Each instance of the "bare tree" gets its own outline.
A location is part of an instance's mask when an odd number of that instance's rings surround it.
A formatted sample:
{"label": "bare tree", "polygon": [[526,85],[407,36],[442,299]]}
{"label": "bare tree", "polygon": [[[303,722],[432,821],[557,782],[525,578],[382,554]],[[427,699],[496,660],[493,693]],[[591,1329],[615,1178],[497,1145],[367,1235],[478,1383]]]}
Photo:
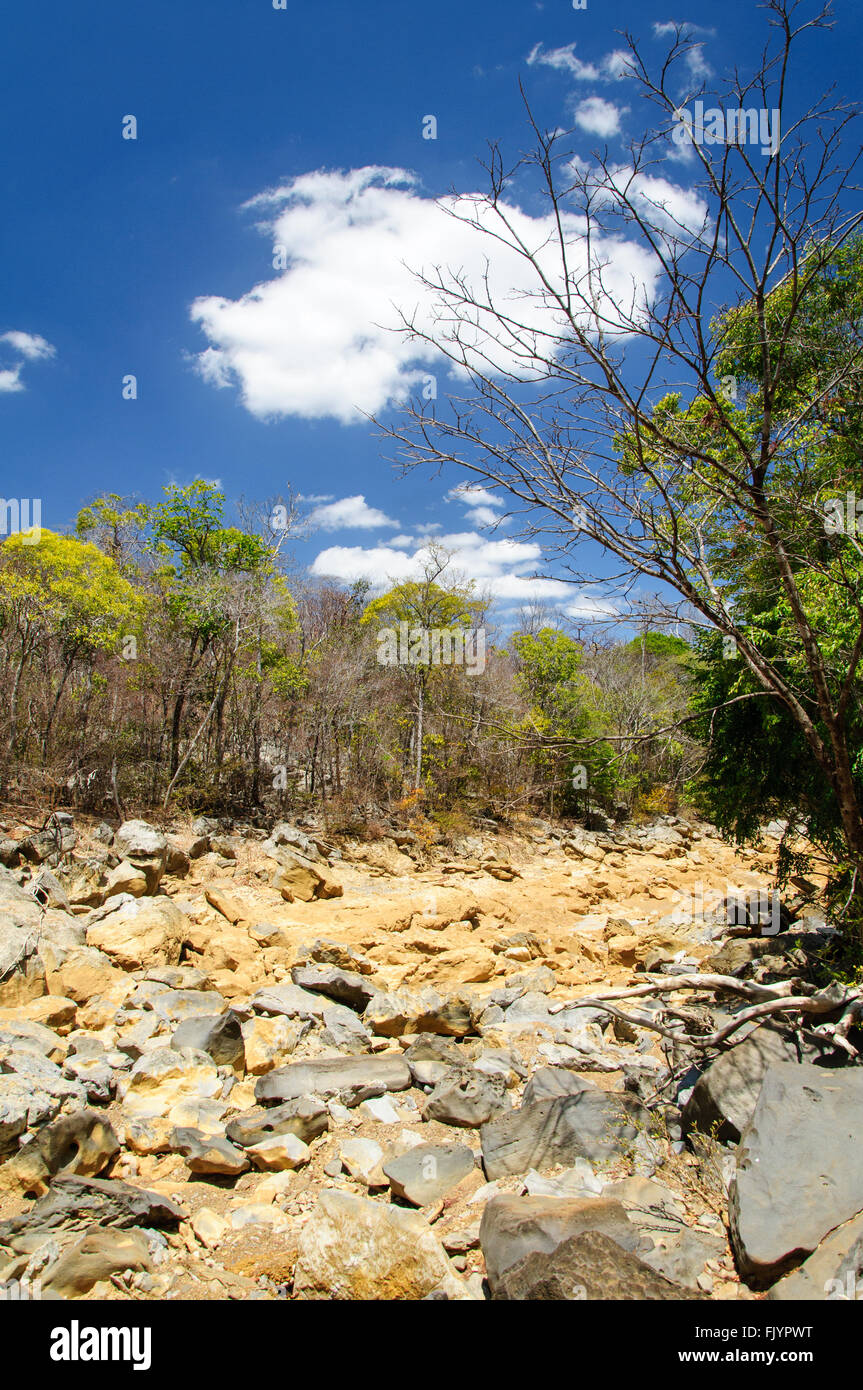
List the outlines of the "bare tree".
{"label": "bare tree", "polygon": [[[825,562],[822,571],[853,618],[853,631],[837,662],[800,580],[801,525],[824,537],[813,502],[819,495],[817,451],[805,448],[807,431],[822,427],[831,400],[861,385],[860,322],[844,325],[842,352],[821,367],[818,389],[788,402],[801,352],[812,347],[807,304],[861,224],[852,178],[859,152],[849,158],[841,146],[855,111],[827,95],[800,114],[799,89],[790,90],[791,59],[832,26],[829,4],[816,10],[805,0],[767,0],[768,40],[751,76],[735,74],[711,95],[717,108],[710,129],[698,124],[707,90],[680,85],[696,40],[679,26],[658,69],[649,65],[629,34],[627,76],[651,125],[622,162],[599,150],[588,163],[573,148],[573,133],[541,129],[526,102],[534,147],[507,168],[500,147],[490,147],[487,195],[448,203],[449,212],[487,239],[490,267],[496,254],[518,258],[534,288],[527,294],[498,294],[491,272],[474,284],[464,271],[439,268],[418,277],[439,308],[433,329],[415,317],[402,319],[405,333],[444,352],[466,387],[443,409],[415,401],[395,425],[382,426],[403,466],[456,464],[506,500],[555,573],[581,585],[599,583],[627,598],[647,579],[656,584],[655,609],[668,626],[680,620],[726,634],[764,692],[788,710],[833,791],[852,862],[863,867],[863,814],[853,778],[847,714],[859,700],[858,668],[863,650],[863,610],[858,567]],[[803,680],[748,629],[739,609],[734,547],[739,537],[743,557],[787,608]],[[748,315],[755,362],[743,401],[723,377],[735,315]],[[521,211],[528,187],[544,201],[543,236],[536,242]],[[670,395],[700,403],[697,416],[659,405]],[[671,182],[668,169],[694,173],[686,191]],[[601,554],[618,562],[610,578],[596,562]]]}

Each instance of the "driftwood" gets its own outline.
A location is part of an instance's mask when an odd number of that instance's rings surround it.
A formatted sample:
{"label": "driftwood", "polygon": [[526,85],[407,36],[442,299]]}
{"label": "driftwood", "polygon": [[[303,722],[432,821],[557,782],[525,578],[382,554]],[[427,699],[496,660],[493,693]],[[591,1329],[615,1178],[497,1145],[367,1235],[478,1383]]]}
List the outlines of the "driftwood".
{"label": "driftwood", "polygon": [[[814,1038],[854,1057],[858,1056],[858,1050],[847,1040],[851,1029],[863,1016],[863,992],[833,983],[818,992],[797,979],[766,985],[722,975],[695,974],[655,977],[643,985],[621,988],[552,1007],[552,1013],[581,1008],[597,1008],[634,1026],[653,1031],[677,1044],[707,1050],[719,1048],[745,1024],[780,1014],[807,1016],[840,1015],[837,1019],[821,1024],[811,1031]],[[709,1033],[687,1033],[683,1028],[660,1023],[651,1015],[622,1010],[612,1001],[668,995],[681,990],[728,991],[754,1001],[724,1026]],[[693,1022],[692,1014],[667,1003],[662,1012],[686,1025]]]}

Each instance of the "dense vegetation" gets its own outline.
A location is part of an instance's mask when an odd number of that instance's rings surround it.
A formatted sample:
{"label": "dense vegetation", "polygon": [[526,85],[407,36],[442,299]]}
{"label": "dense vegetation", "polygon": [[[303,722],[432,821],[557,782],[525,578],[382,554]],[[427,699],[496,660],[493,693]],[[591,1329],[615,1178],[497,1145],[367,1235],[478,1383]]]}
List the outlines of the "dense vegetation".
{"label": "dense vegetation", "polygon": [[[61,802],[100,811],[158,806],[254,811],[320,805],[345,823],[407,800],[450,827],[475,814],[531,810],[579,815],[620,800],[662,808],[677,804],[692,764],[693,745],[672,732],[651,743],[644,736],[667,727],[686,706],[689,650],[684,641],[655,634],[622,643],[581,642],[536,614],[521,632],[495,636],[484,601],[468,585],[450,580],[446,555],[433,553],[422,581],[399,584],[378,597],[287,576],[289,560],[266,524],[226,524],[224,496],[210,484],[169,487],[158,505],[102,496],[80,513],[74,535],[13,536],[0,547],[0,657],[4,690],[2,758],[4,793],[41,805]],[[462,636],[462,645],[442,652],[404,649],[391,661],[382,660],[382,641],[405,630]]]}

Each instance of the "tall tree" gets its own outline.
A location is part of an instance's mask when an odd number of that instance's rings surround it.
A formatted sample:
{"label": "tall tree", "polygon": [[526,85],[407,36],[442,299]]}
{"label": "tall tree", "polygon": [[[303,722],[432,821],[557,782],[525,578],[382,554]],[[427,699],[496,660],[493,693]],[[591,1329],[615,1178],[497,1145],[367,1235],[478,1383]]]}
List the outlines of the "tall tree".
{"label": "tall tree", "polygon": [[[746,76],[739,73],[709,93],[686,62],[698,40],[678,25],[663,61],[655,69],[630,37],[626,74],[652,120],[646,136],[631,144],[624,164],[598,149],[586,162],[568,132],[543,130],[531,115],[535,148],[511,166],[493,148],[488,196],[455,213],[518,258],[535,281],[527,302],[496,297],[491,276],[477,284],[445,269],[423,279],[441,306],[433,330],[409,319],[404,330],[445,353],[470,385],[447,410],[419,401],[389,433],[404,464],[460,464],[526,517],[525,532],[573,583],[597,582],[596,548],[615,561],[625,593],[635,572],[657,583],[656,614],[666,626],[682,618],[729,638],[757,685],[736,699],[773,699],[786,710],[834,797],[849,862],[863,874],[863,805],[854,779],[850,716],[863,644],[863,614],[854,566],[840,557],[849,614],[847,641],[828,651],[822,604],[806,574],[824,526],[813,522],[825,458],[831,487],[843,468],[860,477],[849,442],[861,375],[861,302],[853,238],[862,221],[851,174],[857,157],[841,150],[855,112],[824,97],[801,111],[806,46],[830,25],[830,8],[799,0],[767,0],[768,46]],[[750,572],[787,612],[787,633],[805,673],[805,691],[747,618],[737,579],[741,554]],[[526,240],[512,191],[516,181],[545,199],[547,235],[539,247]],[[685,190],[669,182],[666,156],[682,143],[695,178]],[[707,134],[691,117],[696,99],[715,104],[718,118]],[[768,122],[770,140],[747,140],[749,111]],[[798,90],[790,94],[791,71],[802,59]]]}

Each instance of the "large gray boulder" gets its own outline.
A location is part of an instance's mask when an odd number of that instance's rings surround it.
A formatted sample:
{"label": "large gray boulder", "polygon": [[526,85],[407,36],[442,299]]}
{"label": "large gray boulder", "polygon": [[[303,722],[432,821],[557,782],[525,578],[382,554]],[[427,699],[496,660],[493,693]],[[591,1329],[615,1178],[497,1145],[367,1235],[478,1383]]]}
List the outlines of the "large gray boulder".
{"label": "large gray boulder", "polygon": [[282,984],[267,986],[256,993],[251,1000],[251,1008],[258,1013],[312,1021],[322,1021],[327,1004],[325,997],[300,988],[294,984]]}
{"label": "large gray boulder", "polygon": [[94,1227],[125,1229],[136,1227],[176,1227],[185,1215],[184,1210],[168,1197],[115,1179],[87,1178],[60,1174],[53,1182],[48,1192],[26,1211],[0,1223],[0,1246],[6,1246],[16,1253],[31,1253],[52,1238],[61,1239],[73,1232],[84,1233]]}
{"label": "large gray boulder", "polygon": [[595,1083],[564,1067],[539,1067],[533,1073],[524,1091],[523,1103],[527,1105],[568,1095],[575,1095],[590,1091],[596,1091],[600,1089]]}
{"label": "large gray boulder", "polygon": [[719,1057],[699,1077],[683,1110],[682,1127],[684,1135],[696,1130],[713,1136],[721,1143],[736,1143],[752,1118],[765,1076],[776,1065],[784,1062],[797,1063],[799,1057],[793,1040],[768,1027],[762,1027]]}
{"label": "large gray boulder", "polygon": [[827,1233],[863,1211],[863,1165],[860,1160],[863,1131],[863,1068],[831,1069],[783,1062],[774,1066],[765,1078],[751,1122],[742,1137],[729,1194],[729,1210],[732,1238],[741,1273],[753,1284],[768,1285],[813,1252]]}
{"label": "large gray boulder", "polygon": [[233,1009],[221,1014],[206,1014],[185,1018],[175,1030],[171,1044],[172,1048],[179,1050],[190,1048],[207,1053],[217,1065],[242,1065],[244,1058],[244,1044],[240,1017]]}
{"label": "large gray boulder", "polygon": [[481,1139],[484,1168],[490,1180],[525,1173],[532,1169],[542,1172],[557,1164],[569,1166],[579,1157],[598,1162],[629,1152],[648,1123],[648,1113],[630,1094],[610,1093],[597,1089],[527,1105],[492,1119],[481,1128]]}

